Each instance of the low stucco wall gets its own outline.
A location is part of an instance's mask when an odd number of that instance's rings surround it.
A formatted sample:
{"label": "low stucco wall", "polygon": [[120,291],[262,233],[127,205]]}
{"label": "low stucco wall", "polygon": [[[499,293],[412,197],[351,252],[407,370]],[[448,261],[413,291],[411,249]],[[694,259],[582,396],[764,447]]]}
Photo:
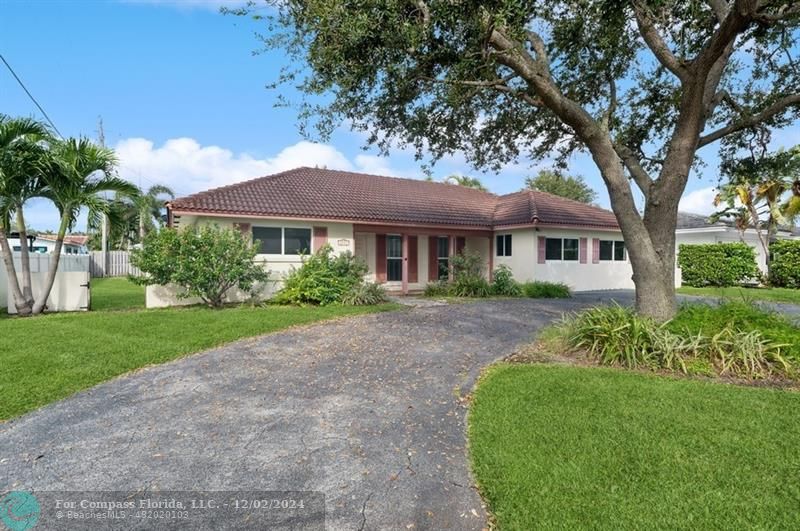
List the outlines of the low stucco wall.
{"label": "low stucco wall", "polygon": [[[174,285],[163,286],[162,285],[151,285],[146,287],[146,308],[162,308],[174,306],[184,306],[204,304],[200,298],[196,297],[183,298],[178,296],[184,289]],[[280,282],[269,282],[257,288],[256,300],[265,300],[271,297],[280,287]],[[252,299],[250,294],[237,289],[231,289],[226,296],[226,303],[232,303],[245,302]]]}

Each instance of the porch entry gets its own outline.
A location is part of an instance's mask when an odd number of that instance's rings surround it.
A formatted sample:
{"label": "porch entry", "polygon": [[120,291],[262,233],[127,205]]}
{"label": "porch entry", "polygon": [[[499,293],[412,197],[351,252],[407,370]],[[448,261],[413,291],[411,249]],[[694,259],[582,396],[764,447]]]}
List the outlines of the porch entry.
{"label": "porch entry", "polygon": [[408,284],[414,284],[420,281],[419,275],[420,267],[425,267],[420,262],[419,250],[420,236],[428,238],[427,265],[427,281],[446,279],[450,277],[450,257],[457,253],[462,252],[466,244],[466,238],[462,236],[444,236],[430,235],[426,236],[403,234],[375,234],[375,265],[376,279],[378,283],[393,282],[402,282],[403,292],[407,291]]}

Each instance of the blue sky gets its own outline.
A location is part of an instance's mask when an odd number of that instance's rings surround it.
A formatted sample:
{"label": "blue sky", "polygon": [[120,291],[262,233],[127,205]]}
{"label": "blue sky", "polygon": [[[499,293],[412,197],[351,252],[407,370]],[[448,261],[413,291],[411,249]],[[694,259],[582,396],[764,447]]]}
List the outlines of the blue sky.
{"label": "blue sky", "polygon": [[[315,165],[410,177],[424,176],[411,153],[399,149],[385,159],[361,148],[365,137],[341,127],[328,144],[311,144],[298,133],[295,110],[273,107],[277,94],[264,86],[275,78],[284,59],[277,54],[252,55],[258,44],[253,33],[260,28],[248,20],[219,14],[217,9],[224,0],[36,1],[0,0],[0,50],[65,136],[97,136],[97,119],[102,115],[107,144],[116,148],[121,161],[120,174],[145,188],[153,183],[166,183],[181,195],[301,165]],[[462,157],[454,156],[437,164],[432,172],[437,179],[455,173],[479,176],[492,192],[505,193],[521,189],[525,177],[537,171],[525,160],[496,174],[482,174],[468,167]],[[5,69],[0,69],[0,113],[40,116],[36,108]],[[717,166],[712,156],[704,178],[693,178],[685,196],[685,206],[693,211],[708,210]],[[579,155],[572,160],[571,171],[583,175],[598,192],[600,205],[608,206],[607,192],[589,157]],[[27,209],[28,224],[37,229],[51,229],[57,226],[55,209],[40,200]]]}

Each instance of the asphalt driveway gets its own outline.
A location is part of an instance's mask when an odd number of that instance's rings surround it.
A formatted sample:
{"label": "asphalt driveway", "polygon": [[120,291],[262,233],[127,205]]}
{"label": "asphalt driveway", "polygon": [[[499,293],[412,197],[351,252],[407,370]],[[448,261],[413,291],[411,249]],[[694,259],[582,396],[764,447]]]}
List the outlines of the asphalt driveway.
{"label": "asphalt driveway", "polygon": [[121,377],[0,426],[0,488],[37,491],[104,490],[158,492],[168,490],[320,490],[325,496],[327,529],[482,529],[486,516],[470,478],[465,448],[465,405],[462,399],[471,389],[481,368],[532,338],[539,328],[565,312],[596,300],[579,298],[559,301],[501,300],[418,308],[318,324],[240,342]]}

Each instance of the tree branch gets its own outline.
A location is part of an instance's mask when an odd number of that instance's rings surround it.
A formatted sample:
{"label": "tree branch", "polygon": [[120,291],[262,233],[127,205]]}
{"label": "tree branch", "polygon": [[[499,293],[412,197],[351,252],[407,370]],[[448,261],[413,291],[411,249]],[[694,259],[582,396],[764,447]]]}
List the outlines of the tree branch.
{"label": "tree branch", "polygon": [[748,25],[755,18],[759,4],[758,0],[735,0],[724,19],[720,21],[719,26],[711,37],[701,53],[694,62],[699,72],[702,77],[714,67],[717,62],[725,53],[736,38]]}
{"label": "tree branch", "polygon": [[713,11],[718,20],[722,22],[728,14],[730,7],[729,3],[725,0],[707,0],[707,2]]}
{"label": "tree branch", "polygon": [[647,200],[650,194],[650,188],[653,184],[653,180],[647,172],[641,165],[639,160],[630,148],[619,142],[614,142],[614,149],[620,158],[636,184]]}
{"label": "tree branch", "polygon": [[667,44],[659,33],[652,19],[649,9],[640,1],[633,1],[634,12],[640,32],[645,42],[660,63],[668,70],[682,81],[688,80],[689,72],[678,58],[672,53]]}
{"label": "tree branch", "polygon": [[715,131],[700,137],[698,147],[703,147],[716,141],[728,135],[759,124],[773,117],[779,113],[794,105],[800,105],[800,94],[794,94],[785,97],[756,114],[748,116],[743,116],[741,120],[733,122]]}

